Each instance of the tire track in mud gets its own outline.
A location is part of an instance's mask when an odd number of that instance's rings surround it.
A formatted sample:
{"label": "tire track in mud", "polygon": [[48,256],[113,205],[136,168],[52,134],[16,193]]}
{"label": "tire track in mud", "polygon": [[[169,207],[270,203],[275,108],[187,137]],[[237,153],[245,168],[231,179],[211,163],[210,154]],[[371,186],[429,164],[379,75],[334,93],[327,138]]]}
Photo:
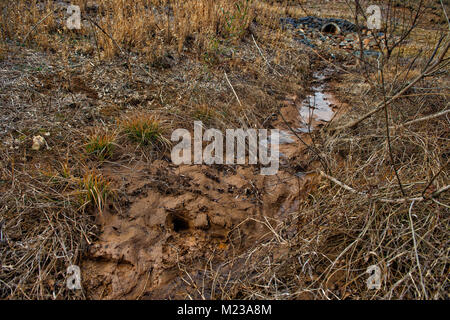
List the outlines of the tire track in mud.
{"label": "tire track in mud", "polygon": [[[280,118],[273,123],[275,128],[280,129],[286,143],[280,145],[280,170],[276,176],[260,176],[258,167],[250,166],[224,166],[188,165],[176,166],[160,159],[151,163],[136,163],[133,168],[111,164],[103,169],[103,175],[111,180],[118,193],[116,205],[108,207],[97,219],[102,231],[97,242],[90,246],[88,255],[82,263],[83,286],[88,289],[89,298],[102,299],[181,299],[189,297],[211,298],[211,292],[197,289],[196,282],[201,286],[203,280],[198,271],[203,270],[208,263],[226,261],[271,235],[271,228],[285,221],[290,214],[298,211],[300,202],[317,183],[317,174],[305,172],[316,165],[307,158],[304,146],[297,141],[295,136],[288,131],[290,127],[296,129],[308,144],[312,142],[309,134],[304,133],[305,125],[312,129],[323,124],[324,112],[334,113],[331,108],[335,105],[331,95],[324,93],[325,87],[323,73],[316,73],[315,78],[319,85],[313,86],[311,95],[301,102],[295,97],[287,97],[281,112],[288,121],[288,126]],[[295,224],[291,232],[295,235]]]}

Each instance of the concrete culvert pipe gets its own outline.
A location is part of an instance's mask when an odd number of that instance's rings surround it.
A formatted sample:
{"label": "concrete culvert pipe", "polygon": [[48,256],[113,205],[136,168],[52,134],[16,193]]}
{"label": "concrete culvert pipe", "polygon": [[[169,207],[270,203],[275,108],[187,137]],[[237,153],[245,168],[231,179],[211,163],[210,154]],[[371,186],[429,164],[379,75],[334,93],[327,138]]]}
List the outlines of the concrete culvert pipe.
{"label": "concrete culvert pipe", "polygon": [[321,29],[321,32],[335,34],[339,34],[341,33],[341,29],[340,28],[337,24],[333,23],[327,23],[323,25]]}

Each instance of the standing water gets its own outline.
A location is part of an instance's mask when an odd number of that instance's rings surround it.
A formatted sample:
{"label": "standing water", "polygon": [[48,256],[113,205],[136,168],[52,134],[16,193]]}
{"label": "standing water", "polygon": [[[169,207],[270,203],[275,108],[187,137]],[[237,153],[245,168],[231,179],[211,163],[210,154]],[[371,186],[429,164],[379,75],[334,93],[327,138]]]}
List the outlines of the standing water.
{"label": "standing water", "polygon": [[304,101],[303,101],[299,110],[301,121],[302,122],[301,127],[296,130],[299,132],[306,133],[311,132],[314,128],[313,124],[313,120],[318,121],[328,122],[332,120],[334,116],[334,112],[332,108],[333,104],[331,101],[334,99],[330,93],[325,92],[325,86],[324,81],[326,77],[324,72],[318,72],[314,74],[315,83],[316,82],[320,83],[312,87],[313,94],[306,97]]}

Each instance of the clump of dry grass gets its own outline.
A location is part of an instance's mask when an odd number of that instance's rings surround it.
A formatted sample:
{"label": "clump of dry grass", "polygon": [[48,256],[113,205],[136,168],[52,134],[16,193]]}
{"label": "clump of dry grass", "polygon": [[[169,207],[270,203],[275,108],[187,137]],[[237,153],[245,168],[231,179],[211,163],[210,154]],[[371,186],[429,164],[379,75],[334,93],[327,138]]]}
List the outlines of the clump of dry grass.
{"label": "clump of dry grass", "polygon": [[212,107],[205,104],[203,104],[198,106],[193,110],[192,115],[194,119],[202,121],[205,124],[210,124],[212,120],[218,117],[217,113]]}
{"label": "clump of dry grass", "polygon": [[149,145],[167,147],[170,145],[170,141],[164,136],[167,128],[164,122],[154,116],[149,114],[139,113],[130,116],[120,121],[120,125],[124,133],[133,141],[137,142],[142,145]]}
{"label": "clump of dry grass", "polygon": [[87,171],[83,177],[80,182],[80,186],[81,208],[84,208],[90,204],[94,205],[99,211],[99,212],[103,212],[106,203],[109,196],[111,196],[113,192],[110,185],[110,182],[104,179],[102,175],[94,171]]}
{"label": "clump of dry grass", "polygon": [[103,132],[99,131],[91,134],[88,138],[86,143],[84,147],[87,154],[94,157],[99,161],[103,161],[107,159],[111,159],[113,157],[114,151],[116,144],[117,133]]}

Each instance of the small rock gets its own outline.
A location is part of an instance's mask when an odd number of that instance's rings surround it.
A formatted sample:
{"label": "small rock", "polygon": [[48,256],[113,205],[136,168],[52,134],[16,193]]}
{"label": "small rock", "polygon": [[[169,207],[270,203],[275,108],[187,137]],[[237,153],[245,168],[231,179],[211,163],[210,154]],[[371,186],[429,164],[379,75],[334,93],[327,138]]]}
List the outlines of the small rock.
{"label": "small rock", "polygon": [[365,49],[369,49],[370,47],[370,45],[371,39],[367,38],[363,40],[363,44]]}
{"label": "small rock", "polygon": [[208,221],[208,217],[206,214],[202,213],[195,218],[194,223],[194,227],[201,229],[207,229],[209,225]]}
{"label": "small rock", "polygon": [[33,141],[32,150],[38,151],[42,148],[41,147],[45,145],[45,140],[42,136],[38,135],[33,137]]}

